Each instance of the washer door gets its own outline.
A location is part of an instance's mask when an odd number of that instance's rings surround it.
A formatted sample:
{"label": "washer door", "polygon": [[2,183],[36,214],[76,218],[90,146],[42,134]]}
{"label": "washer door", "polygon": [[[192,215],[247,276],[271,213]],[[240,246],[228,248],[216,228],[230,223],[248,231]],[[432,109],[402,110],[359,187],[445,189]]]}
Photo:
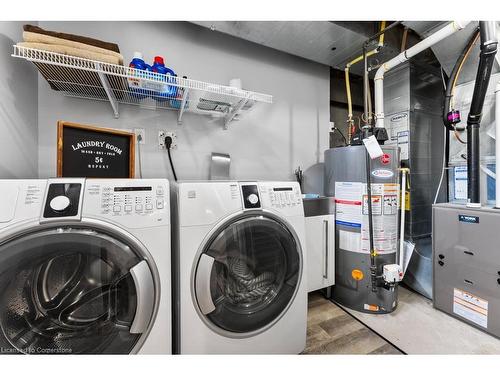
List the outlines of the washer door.
{"label": "washer door", "polygon": [[141,337],[150,325],[155,305],[155,286],[151,269],[137,250],[137,246],[127,244],[117,236],[89,229],[61,227],[48,229],[19,236],[0,246],[0,347],[3,352],[48,353],[130,353],[138,343],[143,343]]}
{"label": "washer door", "polygon": [[301,248],[295,235],[280,219],[272,214],[258,213],[241,215],[226,223],[216,230],[206,243],[198,259],[193,279],[196,304],[201,315],[209,327],[220,334],[231,337],[246,336],[257,334],[268,328],[277,321],[287,310],[294,298],[299,285],[302,268]]}

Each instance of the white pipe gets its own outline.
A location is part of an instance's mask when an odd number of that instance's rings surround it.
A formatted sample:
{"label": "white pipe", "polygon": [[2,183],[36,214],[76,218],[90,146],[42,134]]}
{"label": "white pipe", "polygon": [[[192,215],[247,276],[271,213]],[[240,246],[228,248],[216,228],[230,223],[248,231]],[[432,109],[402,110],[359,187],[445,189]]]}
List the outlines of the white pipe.
{"label": "white pipe", "polygon": [[482,165],[481,164],[480,168],[486,175],[496,180],[496,173],[490,170],[486,167]]}
{"label": "white pipe", "polygon": [[444,178],[446,166],[446,132],[448,132],[448,130],[444,125],[443,128],[444,132],[443,139],[443,143],[444,141],[443,147],[442,168],[439,182],[435,195],[433,202],[433,204],[436,204],[441,188]]}
{"label": "white pipe", "polygon": [[417,54],[439,42],[447,37],[464,28],[470,23],[470,21],[462,22],[453,21],[428,37],[385,63],[377,70],[374,80],[375,86],[375,99],[376,121],[376,127],[380,128],[384,128],[384,113],[383,84],[384,74],[391,69],[406,61]]}
{"label": "white pipe", "polygon": [[400,206],[401,210],[400,229],[400,236],[399,257],[399,264],[404,273],[404,246],[405,220],[405,216],[406,206],[405,208],[406,200],[406,175],[408,169],[404,168],[400,171],[402,172],[402,177],[401,184],[402,188],[401,193],[401,202]]}
{"label": "white pipe", "polygon": [[[496,84],[495,93],[495,148],[496,174],[499,174],[500,160],[500,81]],[[500,208],[500,184],[497,178],[495,181],[496,200],[495,205],[496,208]],[[497,57],[499,56],[497,53]]]}

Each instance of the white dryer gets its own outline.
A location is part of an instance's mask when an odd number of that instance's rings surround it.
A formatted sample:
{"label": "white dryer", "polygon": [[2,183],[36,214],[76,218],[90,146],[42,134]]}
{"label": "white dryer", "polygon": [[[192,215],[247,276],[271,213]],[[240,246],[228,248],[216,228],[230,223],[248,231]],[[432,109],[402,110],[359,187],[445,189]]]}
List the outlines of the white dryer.
{"label": "white dryer", "polygon": [[183,354],[209,353],[230,354],[253,354],[299,353],[305,348],[307,323],[307,285],[304,248],[305,244],[304,215],[300,189],[296,182],[181,182],[176,187],[177,214],[173,216],[173,242],[178,284],[176,288],[178,305],[174,323],[178,330],[174,335],[174,351]]}
{"label": "white dryer", "polygon": [[171,353],[171,289],[169,184],[167,180],[95,179],[64,178],[44,180],[0,180],[0,348],[3,353],[164,353]]}

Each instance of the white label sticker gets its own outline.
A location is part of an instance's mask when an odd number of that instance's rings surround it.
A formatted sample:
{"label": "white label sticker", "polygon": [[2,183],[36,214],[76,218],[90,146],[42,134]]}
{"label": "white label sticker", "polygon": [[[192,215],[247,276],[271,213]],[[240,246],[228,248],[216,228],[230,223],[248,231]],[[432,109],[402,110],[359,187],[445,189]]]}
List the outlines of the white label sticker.
{"label": "white label sticker", "polygon": [[467,177],[468,179],[467,172],[467,166],[458,166],[454,168],[454,198],[458,200],[467,199]]}
{"label": "white label sticker", "polygon": [[339,248],[349,251],[359,252],[361,240],[361,236],[359,232],[352,232],[344,230],[339,230]]}
{"label": "white label sticker", "polygon": [[362,140],[369,154],[371,159],[375,159],[382,156],[383,152],[381,147],[374,135],[371,136]]}
{"label": "white label sticker", "polygon": [[372,171],[372,175],[375,177],[380,178],[391,178],[394,176],[394,172],[392,170],[386,169],[376,169]]}
{"label": "white label sticker", "polygon": [[[343,249],[354,252],[369,253],[368,210],[368,200],[366,190],[366,184],[362,183],[342,182],[336,182],[335,198],[336,206],[336,225],[352,228],[351,230],[339,230],[339,246]],[[398,207],[399,203],[398,196],[399,188],[398,184],[393,183],[379,184],[371,184],[372,196],[373,230],[375,248],[379,253],[384,254],[395,252],[397,248],[397,237]]]}
{"label": "white label sticker", "polygon": [[356,228],[360,228],[362,220],[361,207],[361,200],[363,188],[363,184],[354,182],[336,182],[335,186],[336,220],[336,224],[338,224]]}
{"label": "white label sticker", "polygon": [[[385,184],[372,184],[372,201],[373,237],[375,250],[381,254],[393,253],[397,250],[398,228],[398,199],[399,185],[394,183],[389,183]],[[369,253],[370,251],[368,210],[367,205],[368,201],[366,193],[366,184],[364,184],[365,192],[363,199],[363,214],[361,230],[361,252]]]}
{"label": "white label sticker", "polygon": [[387,145],[393,144],[398,145],[401,151],[400,156],[401,160],[405,160],[409,158],[409,116],[407,111],[405,111],[389,116],[389,120],[390,121],[386,122],[387,126],[387,130],[389,134],[389,140],[384,143]]}
{"label": "white label sticker", "polygon": [[456,288],[454,290],[453,308],[453,312],[458,315],[484,328],[487,328],[488,314],[488,301],[487,301],[472,294]]}
{"label": "white label sticker", "polygon": [[363,191],[363,183],[357,182],[335,182],[335,197],[339,199],[347,200],[360,201],[360,197]]}

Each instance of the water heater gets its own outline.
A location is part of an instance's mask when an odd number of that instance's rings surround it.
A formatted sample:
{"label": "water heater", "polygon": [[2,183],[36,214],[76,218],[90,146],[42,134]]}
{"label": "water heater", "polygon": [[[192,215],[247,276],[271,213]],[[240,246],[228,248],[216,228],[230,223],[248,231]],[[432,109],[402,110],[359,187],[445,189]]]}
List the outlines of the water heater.
{"label": "water heater", "polygon": [[[347,307],[359,311],[378,314],[392,312],[397,306],[397,284],[391,288],[380,286],[373,288],[370,269],[371,262],[370,253],[366,158],[365,146],[344,147],[325,150],[325,195],[335,198],[335,236],[336,240],[335,255],[335,284],[332,295],[332,299]],[[397,145],[382,146],[383,156],[370,161],[370,172],[374,247],[376,251],[375,260],[378,280],[384,274],[384,265],[395,265],[398,243],[399,165],[399,150]]]}

